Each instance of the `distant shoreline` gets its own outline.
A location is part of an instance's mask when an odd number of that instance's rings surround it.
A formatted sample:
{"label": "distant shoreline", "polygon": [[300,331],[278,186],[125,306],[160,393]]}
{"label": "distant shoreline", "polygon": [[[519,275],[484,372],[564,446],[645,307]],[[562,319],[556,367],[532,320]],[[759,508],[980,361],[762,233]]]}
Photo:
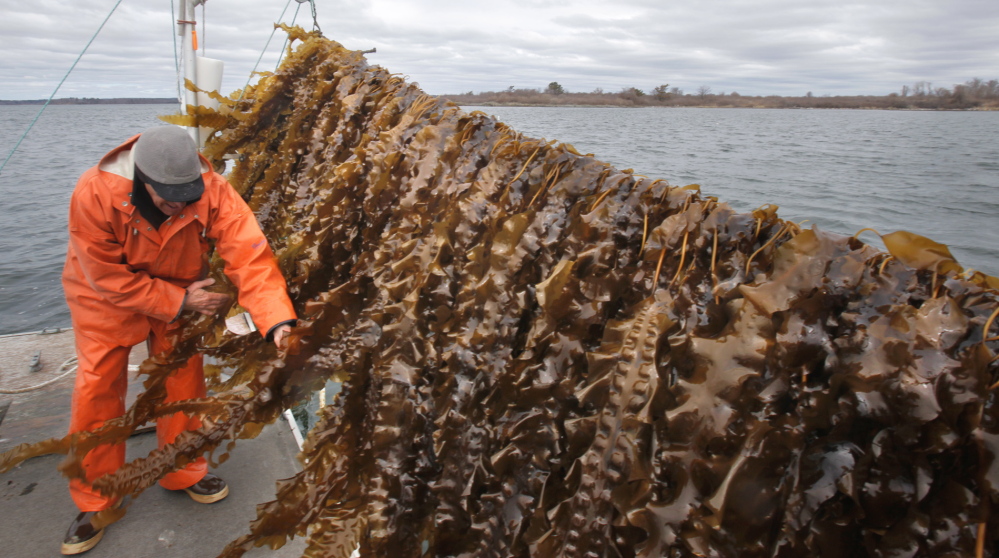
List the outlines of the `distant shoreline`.
{"label": "distant shoreline", "polygon": [[[556,95],[533,90],[518,90],[509,92],[496,92],[436,95],[440,99],[452,102],[460,106],[609,108],[672,107],[703,108],[822,109],[946,111],[999,111],[999,100],[993,98],[982,100],[962,99],[958,101],[951,97],[901,97],[894,94],[885,96],[793,97],[770,96],[758,97],[731,95],[673,95],[657,98],[651,95],[637,95],[630,93],[607,94],[564,93]],[[52,99],[49,105],[98,105],[179,104],[176,98],[71,98]],[[45,105],[45,99],[27,100],[0,100],[0,106],[31,105]]]}
{"label": "distant shoreline", "polygon": [[[681,105],[627,105],[595,104],[591,105],[583,104],[535,103],[505,103],[489,101],[481,103],[464,102],[454,103],[461,107],[494,107],[581,108],[617,108],[624,109],[656,107],[661,108],[734,108],[793,110],[895,110],[918,111],[998,111],[999,107],[945,108],[899,107],[853,106],[836,107],[830,106],[818,107],[788,106],[744,105],[736,106],[732,105],[712,104],[697,105],[693,104]],[[448,95],[441,95],[442,98]]]}
{"label": "distant shoreline", "polygon": [[603,104],[574,104],[540,103],[494,102],[454,102],[460,107],[490,107],[579,108],[614,108],[627,109],[657,107],[662,108],[710,108],[731,109],[735,108],[748,109],[801,110],[887,110],[910,111],[999,111],[999,107],[946,108],[896,107],[866,106],[824,106],[820,107],[790,106],[743,105],[739,106],[716,104],[709,104],[699,105],[695,104],[675,105],[658,104],[654,105],[625,105]]}
{"label": "distant shoreline", "polygon": [[737,93],[725,94],[689,94],[677,93],[647,94],[636,89],[617,93],[596,92],[592,93],[554,93],[538,90],[519,89],[510,91],[438,95],[438,97],[461,106],[536,106],[559,107],[612,107],[629,108],[652,107],[725,108],[789,109],[917,110],[930,111],[999,111],[999,94],[977,97],[965,94],[933,95],[839,96],[744,96]]}
{"label": "distant shoreline", "polygon": [[[178,104],[177,98],[113,98],[109,99],[91,98],[62,98],[60,99],[54,99],[48,104],[53,105],[98,105],[121,104]],[[45,105],[46,99],[36,99],[34,100],[0,100],[0,105]]]}

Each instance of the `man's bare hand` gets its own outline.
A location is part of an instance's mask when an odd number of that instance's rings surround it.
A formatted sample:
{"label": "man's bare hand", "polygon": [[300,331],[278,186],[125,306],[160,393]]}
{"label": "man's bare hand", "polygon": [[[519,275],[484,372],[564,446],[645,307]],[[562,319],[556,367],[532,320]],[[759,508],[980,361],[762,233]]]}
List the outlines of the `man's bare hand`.
{"label": "man's bare hand", "polygon": [[273,332],[273,340],[276,346],[279,350],[284,349],[286,335],[290,332],[291,326],[287,324],[282,325],[277,327]]}
{"label": "man's bare hand", "polygon": [[184,310],[190,310],[195,311],[207,316],[211,316],[215,314],[221,306],[227,302],[229,298],[227,294],[209,292],[203,289],[215,283],[215,279],[208,278],[193,283],[187,287],[188,294],[184,304]]}

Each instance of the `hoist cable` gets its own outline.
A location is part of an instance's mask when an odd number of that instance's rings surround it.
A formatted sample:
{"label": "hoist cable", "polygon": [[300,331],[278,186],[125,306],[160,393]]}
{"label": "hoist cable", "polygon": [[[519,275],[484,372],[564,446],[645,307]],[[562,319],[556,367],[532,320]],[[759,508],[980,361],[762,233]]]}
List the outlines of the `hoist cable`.
{"label": "hoist cable", "polygon": [[114,6],[89,41],[50,96],[46,101],[33,120],[17,142],[5,160],[0,166],[0,173],[11,158],[28,133],[38,120],[45,109],[50,103],[56,94],[82,57],[96,38],[119,5],[121,4],[122,0],[117,0]]}
{"label": "hoist cable", "polygon": [[[246,83],[240,94],[238,101],[241,101],[249,84],[266,51],[277,29],[276,26],[272,31],[259,56],[258,59],[250,73]],[[279,23],[282,20],[292,0],[288,0],[284,9],[278,19]]]}
{"label": "hoist cable", "polygon": [[174,15],[176,12],[173,0],[171,0],[171,11],[170,15],[173,34],[173,51],[175,62],[175,80],[177,87],[177,95],[178,103],[182,106],[184,105],[183,92],[181,87],[180,78],[181,73],[180,64],[178,53],[177,36],[178,36],[176,18]]}
{"label": "hoist cable", "polygon": [[317,14],[315,4],[315,0],[309,0],[311,7],[314,28],[312,29],[317,32],[321,35],[323,35],[317,19]]}
{"label": "hoist cable", "polygon": [[[284,53],[287,48],[290,37],[286,36],[285,40],[279,53],[278,59],[275,68],[275,72],[278,69],[283,58]],[[294,26],[301,6],[301,2],[299,2],[292,20],[291,26]]]}
{"label": "hoist cable", "polygon": [[200,38],[202,56],[207,56],[207,21],[205,11],[206,2],[201,3],[202,11],[202,35]]}

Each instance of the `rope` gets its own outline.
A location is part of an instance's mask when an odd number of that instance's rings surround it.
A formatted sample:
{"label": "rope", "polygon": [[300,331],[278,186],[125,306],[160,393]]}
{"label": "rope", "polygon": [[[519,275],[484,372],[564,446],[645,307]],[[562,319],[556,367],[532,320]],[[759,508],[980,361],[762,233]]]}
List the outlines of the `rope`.
{"label": "rope", "polygon": [[202,56],[207,56],[207,43],[206,39],[207,35],[207,22],[205,12],[206,6],[206,2],[201,3],[202,11],[202,35],[200,39]]}
{"label": "rope", "polygon": [[89,41],[72,65],[33,120],[17,142],[5,160],[0,166],[0,173],[2,171],[26,136],[38,120],[45,109],[49,104],[87,50],[98,35],[117,8],[121,4],[122,0],[117,0],[114,6]]}
{"label": "rope", "polygon": [[45,387],[62,379],[70,374],[75,372],[77,368],[77,357],[73,356],[65,361],[60,367],[61,374],[42,383],[24,388],[12,390],[6,390],[0,389],[0,394],[11,395],[25,393]]}
{"label": "rope", "polygon": [[[275,72],[279,68],[290,39],[287,35],[279,53],[278,59],[275,68]],[[298,14],[301,7],[301,2],[299,2],[292,20],[291,26],[294,26]]]}
{"label": "rope", "polygon": [[12,337],[17,337],[31,335],[40,335],[53,334],[72,330],[72,327],[46,327],[39,331],[25,332],[6,334],[0,335],[0,339]]}
{"label": "rope", "polygon": [[[50,385],[62,379],[77,370],[78,357],[74,355],[65,361],[59,368],[60,374],[55,377],[33,386],[11,390],[0,389],[0,394],[7,395],[12,395],[30,392]],[[128,372],[136,372],[141,368],[137,365],[127,365]]]}
{"label": "rope", "polygon": [[[266,51],[277,29],[276,26],[272,31],[253,68],[250,73],[247,81],[242,90],[239,98],[237,102],[242,100],[244,94]],[[288,0],[278,19],[279,23],[283,18],[292,0]]]}
{"label": "rope", "polygon": [[171,19],[173,42],[173,51],[175,62],[175,79],[177,87],[177,93],[178,103],[183,107],[183,94],[180,82],[180,77],[181,71],[178,53],[177,36],[177,23],[174,15],[176,11],[174,4],[174,0],[171,0]]}

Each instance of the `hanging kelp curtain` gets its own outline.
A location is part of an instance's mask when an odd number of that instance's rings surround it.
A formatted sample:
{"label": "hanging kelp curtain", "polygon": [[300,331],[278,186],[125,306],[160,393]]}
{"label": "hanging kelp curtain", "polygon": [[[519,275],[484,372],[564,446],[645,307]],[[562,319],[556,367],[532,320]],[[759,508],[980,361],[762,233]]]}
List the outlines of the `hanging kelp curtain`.
{"label": "hanging kelp curtain", "polygon": [[[182,410],[205,416],[205,428],[99,482],[117,494],[141,492],[172,466],[238,437],[249,436],[332,378],[344,384],[306,440],[300,474],[279,484],[276,500],[262,505],[249,533],[225,552],[235,557],[254,545],[281,545],[289,535],[309,535],[308,556],[347,557],[359,544],[361,556],[754,556],[963,555],[993,551],[999,526],[992,511],[999,429],[995,396],[997,280],[961,269],[943,246],[903,232],[885,236],[887,254],[856,239],[783,222],[772,205],[744,214],[698,192],[615,169],[564,144],[526,138],[483,113],[466,113],[318,35],[290,30],[299,46],[278,69],[199,122],[221,128],[205,155],[237,154],[230,179],[252,205],[280,260],[303,323],[287,356],[254,336],[234,337],[216,319],[196,318],[186,325],[179,351],[146,362],[147,389],[126,417],[95,434],[17,452],[69,451],[66,474],[79,475],[78,456],[99,440],[120,439],[150,417]],[[215,397],[161,406],[164,374],[197,350],[214,356]],[[223,282],[222,262],[215,259],[212,276]]]}

